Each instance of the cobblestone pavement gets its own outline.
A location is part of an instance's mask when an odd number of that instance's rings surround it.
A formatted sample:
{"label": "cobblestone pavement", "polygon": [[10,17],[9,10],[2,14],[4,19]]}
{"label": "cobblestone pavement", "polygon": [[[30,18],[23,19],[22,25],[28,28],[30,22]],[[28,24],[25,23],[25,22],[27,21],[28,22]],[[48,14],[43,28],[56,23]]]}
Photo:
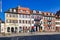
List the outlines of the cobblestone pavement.
{"label": "cobblestone pavement", "polygon": [[20,36],[26,36],[37,35],[49,35],[60,34],[60,32],[35,32],[29,33],[31,32],[27,33],[17,33],[5,34],[4,35],[0,34],[0,37],[9,37]]}

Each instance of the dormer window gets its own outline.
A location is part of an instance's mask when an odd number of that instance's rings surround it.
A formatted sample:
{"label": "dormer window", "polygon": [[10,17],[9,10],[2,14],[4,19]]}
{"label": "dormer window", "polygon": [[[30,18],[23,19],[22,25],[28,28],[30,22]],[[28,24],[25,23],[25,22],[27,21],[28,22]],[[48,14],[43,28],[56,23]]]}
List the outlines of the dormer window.
{"label": "dormer window", "polygon": [[22,11],[24,10],[20,10],[20,13],[24,12]]}
{"label": "dormer window", "polygon": [[16,9],[14,9],[14,12],[16,12]]}
{"label": "dormer window", "polygon": [[30,12],[26,11],[26,15],[27,14]]}
{"label": "dormer window", "polygon": [[12,9],[10,9],[10,12],[12,12]]}
{"label": "dormer window", "polygon": [[33,13],[36,13],[35,9],[34,11],[33,9]]}

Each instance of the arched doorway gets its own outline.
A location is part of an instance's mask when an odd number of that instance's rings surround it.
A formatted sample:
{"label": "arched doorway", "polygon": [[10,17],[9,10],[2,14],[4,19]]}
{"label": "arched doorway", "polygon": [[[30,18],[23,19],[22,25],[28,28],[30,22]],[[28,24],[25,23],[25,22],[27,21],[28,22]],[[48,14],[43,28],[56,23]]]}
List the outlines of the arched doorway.
{"label": "arched doorway", "polygon": [[20,33],[21,31],[22,33],[23,29],[20,25],[19,30]]}
{"label": "arched doorway", "polygon": [[10,32],[10,27],[7,27],[7,32]]}
{"label": "arched doorway", "polygon": [[17,27],[15,27],[15,34],[17,31]]}
{"label": "arched doorway", "polygon": [[11,27],[11,31],[13,34],[14,30],[14,29],[15,28]]}

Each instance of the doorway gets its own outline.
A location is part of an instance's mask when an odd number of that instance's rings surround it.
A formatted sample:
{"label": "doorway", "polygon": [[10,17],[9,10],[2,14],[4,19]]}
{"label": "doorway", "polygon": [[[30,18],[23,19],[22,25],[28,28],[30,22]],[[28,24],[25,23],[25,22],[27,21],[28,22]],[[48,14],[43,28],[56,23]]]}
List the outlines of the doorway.
{"label": "doorway", "polygon": [[17,31],[17,27],[15,27],[15,34]]}

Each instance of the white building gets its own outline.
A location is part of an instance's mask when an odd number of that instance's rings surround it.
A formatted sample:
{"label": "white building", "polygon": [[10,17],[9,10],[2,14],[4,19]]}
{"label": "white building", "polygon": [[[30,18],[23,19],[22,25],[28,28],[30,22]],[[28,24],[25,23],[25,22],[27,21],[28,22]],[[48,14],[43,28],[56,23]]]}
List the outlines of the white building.
{"label": "white building", "polygon": [[5,28],[5,23],[1,23],[1,33],[4,33],[4,28],[5,30],[4,26]]}

